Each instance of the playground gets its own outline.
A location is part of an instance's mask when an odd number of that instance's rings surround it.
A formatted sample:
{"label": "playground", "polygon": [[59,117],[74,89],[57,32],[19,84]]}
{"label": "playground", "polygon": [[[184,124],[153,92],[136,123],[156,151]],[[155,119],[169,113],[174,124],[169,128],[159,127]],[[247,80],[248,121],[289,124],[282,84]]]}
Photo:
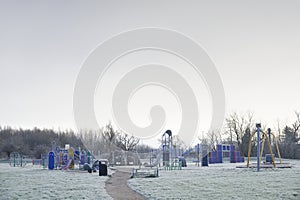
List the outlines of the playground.
{"label": "playground", "polygon": [[[300,160],[285,160],[281,158],[280,153],[275,136],[273,138],[270,128],[267,133],[260,130],[259,124],[255,133],[253,132],[250,139],[256,137],[257,149],[258,154],[252,157],[250,144],[247,160],[236,149],[236,145],[230,145],[218,144],[214,147],[200,144],[186,151],[182,151],[182,155],[189,160],[186,167],[175,168],[174,165],[179,157],[173,154],[176,149],[171,149],[170,143],[172,143],[172,133],[168,131],[163,135],[162,143],[161,147],[163,156],[162,161],[162,166],[158,178],[148,179],[135,178],[128,181],[128,185],[135,191],[143,195],[148,199],[244,199],[299,199],[300,195]],[[190,154],[192,154],[194,159],[188,159]],[[263,147],[268,146],[268,151]],[[277,149],[273,153],[272,149]],[[179,165],[181,167],[182,161]]]}
{"label": "playground", "polygon": [[12,167],[23,167],[27,166],[40,167],[44,169],[55,170],[84,170],[90,173],[98,171],[100,165],[106,168],[105,176],[107,176],[107,168],[108,162],[106,159],[102,159],[98,160],[92,155],[90,151],[80,150],[74,150],[74,148],[69,146],[70,145],[66,143],[65,148],[63,148],[52,146],[52,150],[47,153],[41,154],[40,159],[34,159],[26,158],[21,154],[17,152],[13,152],[10,154],[9,165]]}
{"label": "playground", "polygon": [[[198,144],[191,148],[185,150],[172,147],[172,133],[169,129],[161,136],[161,144],[158,149],[153,149],[148,153],[148,157],[135,166],[110,166],[106,159],[96,160],[89,151],[76,150],[67,145],[63,149],[53,146],[49,153],[41,155],[41,159],[37,159],[30,161],[17,153],[13,152],[9,163],[0,163],[0,192],[3,199],[39,199],[43,198],[64,199],[72,198],[85,199],[110,199],[119,196],[122,200],[124,195],[128,195],[123,199],[130,199],[134,198],[141,199],[187,199],[300,199],[300,160],[285,160],[281,158],[279,149],[276,143],[275,136],[272,140],[271,132],[265,133],[261,131],[261,138],[259,126],[257,131],[252,134],[250,139],[257,135],[258,140],[252,142],[258,142],[258,155],[251,157],[250,148],[247,160],[240,154],[235,145],[223,144],[218,144],[211,146],[204,144]],[[264,146],[268,146],[270,151],[264,151]],[[261,164],[261,172],[257,172],[259,168],[255,167]],[[287,167],[280,167],[285,162]],[[276,151],[272,152],[272,147],[276,149]],[[120,197],[119,191],[123,191]]]}

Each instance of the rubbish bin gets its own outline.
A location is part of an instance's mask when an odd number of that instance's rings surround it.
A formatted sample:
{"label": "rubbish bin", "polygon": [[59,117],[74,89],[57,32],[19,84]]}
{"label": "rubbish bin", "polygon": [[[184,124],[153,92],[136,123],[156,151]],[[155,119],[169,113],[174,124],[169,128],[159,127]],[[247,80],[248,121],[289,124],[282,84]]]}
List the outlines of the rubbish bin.
{"label": "rubbish bin", "polygon": [[99,162],[99,176],[107,176],[107,165],[105,164],[101,164],[103,163]]}
{"label": "rubbish bin", "polygon": [[266,163],[272,164],[272,154],[267,154],[265,155],[266,161]]}
{"label": "rubbish bin", "polygon": [[206,156],[202,157],[201,166],[208,166],[208,155],[204,155]]}

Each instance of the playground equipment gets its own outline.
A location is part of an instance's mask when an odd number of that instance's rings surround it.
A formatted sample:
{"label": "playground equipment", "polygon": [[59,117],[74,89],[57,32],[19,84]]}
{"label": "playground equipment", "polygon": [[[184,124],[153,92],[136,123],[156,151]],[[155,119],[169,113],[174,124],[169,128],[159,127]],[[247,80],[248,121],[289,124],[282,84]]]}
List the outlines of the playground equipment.
{"label": "playground equipment", "polygon": [[[208,152],[207,154],[208,150],[208,146],[206,145],[201,145],[202,149],[201,150],[202,155],[201,158],[202,156],[201,161],[201,166],[206,167],[208,166]],[[200,144],[196,145],[198,146],[198,157],[199,159],[200,148]],[[199,167],[199,162],[198,165]]]}
{"label": "playground equipment", "polygon": [[12,152],[10,155],[10,163],[9,161],[10,166],[14,167],[21,166],[19,167],[24,167],[26,164],[26,162],[23,162],[23,156],[20,154],[16,152]]}
{"label": "playground equipment", "polygon": [[168,163],[164,166],[165,168],[165,170],[182,170],[182,161],[179,160],[179,158],[176,158],[173,162],[169,163]]}
{"label": "playground equipment", "polygon": [[50,153],[49,151],[48,158],[48,168],[49,170],[53,170],[54,169],[55,157],[55,156],[53,151],[51,151]]}
{"label": "playground equipment", "polygon": [[227,155],[229,155],[230,163],[235,163],[244,162],[244,157],[241,156],[239,151],[236,151],[236,149],[235,145],[222,144],[218,144],[215,149],[217,150],[211,151],[209,153],[209,163],[212,164],[219,163],[223,163],[224,154]]}
{"label": "playground equipment", "polygon": [[[269,163],[274,161],[275,166],[273,167],[276,167],[276,164],[274,160],[274,154],[273,156],[271,145],[272,141],[272,137],[273,135],[273,140],[275,144],[276,149],[278,157],[279,157],[280,164],[282,164],[281,154],[280,153],[279,149],[278,142],[274,134],[272,132],[271,134],[271,129],[269,128],[266,130],[268,131],[268,135],[264,134],[261,141],[262,146],[260,154],[260,162],[262,162],[262,158],[264,149],[264,145],[266,140],[268,141],[268,143],[270,150],[271,156],[270,154],[266,154],[266,162]],[[272,160],[270,162],[270,156]]]}
{"label": "playground equipment", "polygon": [[[47,154],[41,154],[40,164],[45,168],[49,167],[48,168],[49,170],[58,169],[64,170],[68,169],[73,170],[76,163],[79,167],[79,170],[83,168],[84,164],[86,164],[90,165],[91,163],[91,154],[89,151],[85,152],[85,151],[76,150],[67,144],[64,149],[57,147],[52,146],[52,150]],[[39,160],[32,160],[33,164],[38,163]]]}
{"label": "playground equipment", "polygon": [[[256,124],[256,131],[250,135],[250,140],[248,150],[248,156],[246,168],[254,168],[256,167],[258,172],[260,171],[260,168],[268,168],[272,167],[283,168],[291,168],[291,165],[288,163],[282,163],[282,161],[278,145],[278,142],[274,134],[272,133],[270,128],[268,128],[268,134],[261,130],[261,124],[260,123]],[[250,162],[251,150],[253,139],[256,133],[258,135],[256,136],[257,142],[257,162],[255,167],[255,165],[251,165]],[[264,149],[264,144],[267,143],[269,150],[270,154],[266,154],[266,162],[262,164],[261,165]],[[273,142],[275,145],[277,154],[279,159],[279,163],[275,163],[275,155],[273,154],[272,145],[271,147],[272,135],[273,137]],[[241,167],[242,169],[242,166],[238,166]]]}
{"label": "playground equipment", "polygon": [[163,166],[169,165],[170,161],[171,159],[172,161],[172,134],[171,130],[167,130],[162,136],[162,141],[163,157]]}
{"label": "playground equipment", "polygon": [[[158,150],[162,150],[163,158],[163,165],[166,171],[167,170],[180,170],[183,168],[181,167],[186,167],[186,162],[184,158],[184,157],[180,156],[182,157],[176,155],[177,153],[177,149],[173,148],[172,147],[172,134],[171,130],[167,130],[162,136],[162,138],[161,149]],[[176,154],[173,156],[174,152]],[[159,154],[158,159],[160,156]],[[180,153],[180,148],[179,151]]]}
{"label": "playground equipment", "polygon": [[194,148],[190,148],[183,153],[184,156],[191,157],[191,154],[194,160],[192,161],[197,164],[196,165],[196,166],[200,166],[200,160],[201,162],[201,166],[208,166],[208,164],[211,164],[222,163],[227,160],[227,158],[230,163],[235,163],[244,162],[244,157],[240,155],[240,152],[236,150],[236,149],[235,145],[223,144],[217,144],[216,147],[210,147],[206,144],[196,144]]}
{"label": "playground equipment", "polygon": [[[73,170],[75,166],[75,165],[80,166],[77,168],[82,169],[85,164],[89,165],[92,163],[93,159],[90,151],[85,152],[85,151],[76,150],[68,145],[65,145],[65,148],[55,147],[55,143],[53,141],[51,150],[47,153],[42,153],[40,158],[38,159],[25,159],[23,155],[22,155],[17,152],[13,152],[10,154],[10,158],[9,162],[10,166],[14,167],[21,166],[19,167],[23,167],[28,163],[32,163],[32,166],[39,165],[37,166],[41,166],[45,169],[47,168],[50,170],[59,169],[64,170],[68,169]],[[97,169],[99,168],[98,166]]]}
{"label": "playground equipment", "polygon": [[65,149],[60,151],[59,155],[59,159],[60,161],[58,167],[60,169],[65,169],[63,170],[69,169],[73,170],[76,163],[79,165],[79,169],[83,169],[83,167],[85,164],[90,165],[92,161],[91,160],[91,155],[90,151],[85,152],[85,151],[74,150],[71,146],[68,150]]}
{"label": "playground equipment", "polygon": [[154,168],[148,169],[144,168],[140,168],[138,169],[133,169],[131,178],[144,178],[157,177],[159,176],[159,172],[158,168]]}
{"label": "playground equipment", "polygon": [[180,155],[181,149],[172,148],[172,134],[171,130],[167,130],[162,136],[161,143],[160,147],[158,149],[154,149],[150,150],[149,155],[150,153],[150,164],[144,164],[144,168],[134,169],[133,173],[133,177],[157,177],[158,175],[158,171],[156,174],[156,169],[161,166],[161,156],[162,158],[162,166],[163,166],[165,170],[180,170],[183,168],[181,167],[186,167],[186,162],[183,156],[178,156],[177,157],[177,153]]}

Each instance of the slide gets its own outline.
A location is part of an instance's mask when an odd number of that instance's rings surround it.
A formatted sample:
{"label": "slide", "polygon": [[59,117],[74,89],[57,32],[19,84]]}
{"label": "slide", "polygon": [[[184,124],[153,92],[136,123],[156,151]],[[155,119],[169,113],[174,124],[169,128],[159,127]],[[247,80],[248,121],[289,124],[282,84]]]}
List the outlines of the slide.
{"label": "slide", "polygon": [[66,169],[73,169],[73,166],[71,165],[75,165],[73,163],[73,159],[69,159],[68,163],[67,164]]}
{"label": "slide", "polygon": [[69,159],[67,165],[61,167],[63,168],[60,168],[64,170],[69,169],[73,169],[73,165],[72,167],[73,164],[74,166],[73,159]]}

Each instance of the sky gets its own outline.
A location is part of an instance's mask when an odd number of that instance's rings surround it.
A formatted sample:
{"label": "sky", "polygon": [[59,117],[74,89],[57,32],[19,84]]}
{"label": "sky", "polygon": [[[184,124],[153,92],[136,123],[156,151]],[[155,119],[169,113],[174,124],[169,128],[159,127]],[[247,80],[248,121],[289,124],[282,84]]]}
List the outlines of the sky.
{"label": "sky", "polygon": [[[76,129],[73,107],[73,94],[77,78],[83,65],[93,51],[105,41],[118,34],[135,29],[151,27],[173,30],[189,37],[202,47],[213,62],[222,80],[226,101],[226,113],[251,111],[255,113],[255,118],[273,128],[278,120],[283,124],[293,122],[295,109],[300,111],[299,75],[300,71],[300,22],[299,1],[132,1],[14,1],[0,1],[0,125],[28,128],[36,127],[45,128]],[[150,62],[163,63],[178,70],[178,65],[184,66],[180,59],[162,52],[152,51],[141,51],[125,56],[113,63],[107,74],[98,84],[95,93],[95,112],[99,125],[104,125],[109,120],[113,121],[109,99],[120,77],[134,66]],[[171,128],[176,133],[180,125],[180,106],[175,96],[160,86],[151,86],[134,93],[128,104],[130,118],[138,125],[145,126],[150,123],[149,110],[153,105],[160,104],[166,109],[167,119],[164,129]],[[187,65],[180,71],[196,93],[200,112],[198,133],[207,131],[212,117],[211,100],[203,80],[193,78],[194,74]],[[106,99],[100,95],[104,91]]]}

